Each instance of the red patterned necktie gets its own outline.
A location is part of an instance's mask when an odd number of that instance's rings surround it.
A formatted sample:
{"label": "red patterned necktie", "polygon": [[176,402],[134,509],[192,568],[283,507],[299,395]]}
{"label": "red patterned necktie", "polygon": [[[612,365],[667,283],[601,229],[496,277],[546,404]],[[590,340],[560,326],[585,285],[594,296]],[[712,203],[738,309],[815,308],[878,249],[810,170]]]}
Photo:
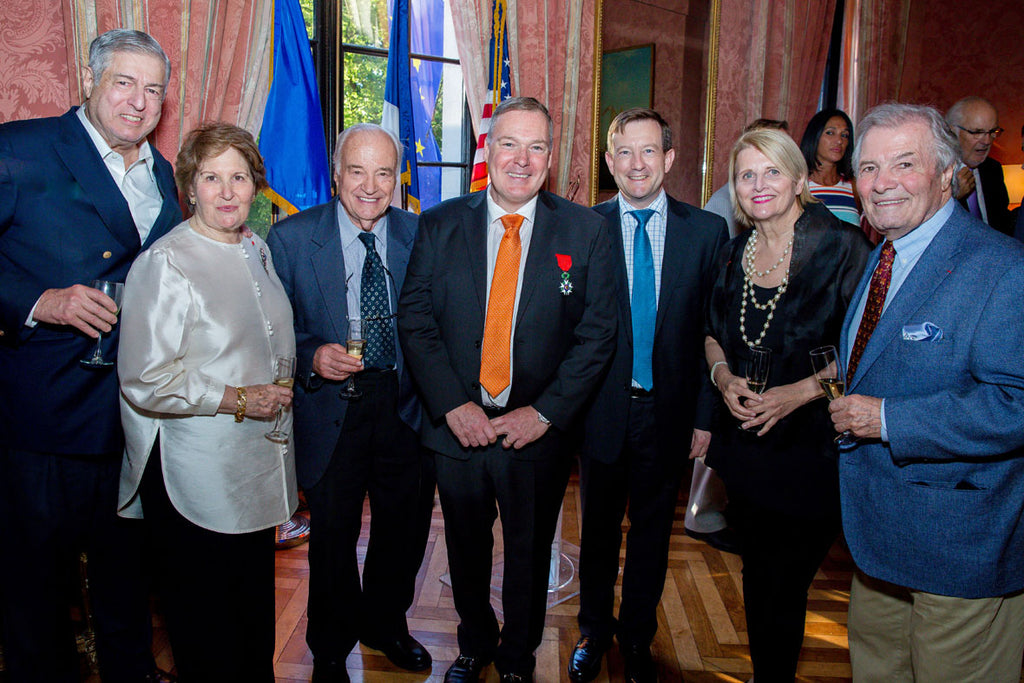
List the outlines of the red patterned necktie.
{"label": "red patterned necktie", "polygon": [[481,363],[480,382],[490,396],[497,397],[510,383],[510,348],[513,316],[521,253],[521,243],[519,233],[524,217],[517,214],[507,214],[500,219],[506,231],[500,242],[493,275],[486,315]]}
{"label": "red patterned necktie", "polygon": [[868,296],[848,364],[847,375],[847,387],[851,383],[864,350],[880,318],[890,284],[895,251],[891,240],[886,240],[882,249],[879,261],[871,279]]}

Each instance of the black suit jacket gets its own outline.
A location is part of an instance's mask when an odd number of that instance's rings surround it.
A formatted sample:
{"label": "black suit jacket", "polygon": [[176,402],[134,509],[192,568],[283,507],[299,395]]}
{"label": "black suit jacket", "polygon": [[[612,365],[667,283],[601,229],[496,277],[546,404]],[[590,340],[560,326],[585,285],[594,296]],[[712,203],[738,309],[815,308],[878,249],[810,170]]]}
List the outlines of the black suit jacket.
{"label": "black suit jacket", "polygon": [[[338,441],[349,402],[339,397],[340,382],[327,381],[311,373],[315,350],[327,342],[344,344],[348,330],[345,266],[337,215],[340,204],[336,199],[285,219],[271,229],[268,238],[276,269],[293,307],[297,352],[296,376],[302,380],[295,387],[294,426],[297,477],[301,487],[310,488],[318,482],[326,470]],[[394,207],[387,212],[387,268],[391,275],[390,281],[392,301],[397,303],[417,227],[417,216]],[[399,345],[397,349],[397,367],[399,375],[399,415],[415,431],[419,426],[421,410]]]}
{"label": "black suit jacket", "polygon": [[[710,429],[714,392],[709,380],[704,357],[704,311],[718,252],[728,239],[726,223],[721,217],[668,197],[668,207],[665,244],[652,362],[653,369],[655,414],[659,452],[666,453],[686,452],[692,428]],[[615,280],[617,295],[618,343],[610,368],[587,414],[584,424],[583,455],[607,463],[616,462],[625,443],[632,374],[632,338],[630,298],[617,197],[593,208],[603,215],[616,263]]]}
{"label": "black suit jacket", "polygon": [[[536,459],[550,455],[558,440],[552,435],[568,429],[598,384],[614,349],[616,322],[611,249],[599,214],[546,192],[541,192],[537,203],[535,223],[526,260],[517,318],[513,336],[513,374],[508,409],[531,405],[552,422],[554,428],[534,443],[512,453],[513,458]],[[481,403],[479,377],[487,291],[487,190],[446,201],[422,214],[399,305],[399,333],[411,371],[421,390],[426,416],[422,430],[423,444],[439,453],[462,459],[468,458],[472,449],[463,449],[446,424],[445,413],[469,401]],[[568,271],[573,290],[568,295],[561,292],[562,275],[558,255],[572,259]]]}
{"label": "black suit jacket", "polygon": [[[31,329],[23,324],[43,291],[52,288],[64,288],[98,279],[123,282],[137,254],[182,220],[171,166],[153,146],[155,179],[163,196],[163,208],[143,246],[130,209],[73,108],[60,117],[19,121],[0,125],[0,434],[9,447],[23,450],[70,454],[106,454],[120,452],[123,446],[115,369],[84,369],[79,363],[97,343],[71,327],[41,324]],[[119,326],[103,340],[104,356],[115,361]]]}
{"label": "black suit jacket", "polygon": [[[989,225],[1003,233],[1012,236],[1014,232],[1014,225],[1008,208],[1009,200],[1001,164],[988,156],[977,168],[981,183],[982,193],[984,198]],[[967,206],[966,197],[959,202],[966,210]]]}

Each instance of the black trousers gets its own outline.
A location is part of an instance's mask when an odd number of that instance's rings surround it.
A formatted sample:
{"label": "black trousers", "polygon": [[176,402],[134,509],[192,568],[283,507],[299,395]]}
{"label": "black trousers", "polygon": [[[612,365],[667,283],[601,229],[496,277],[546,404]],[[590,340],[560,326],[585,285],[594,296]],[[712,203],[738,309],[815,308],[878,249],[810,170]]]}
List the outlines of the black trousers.
{"label": "black trousers", "polygon": [[794,680],[803,640],[809,588],[816,572],[838,534],[840,522],[837,514],[811,518],[791,516],[761,506],[745,498],[730,494],[730,508],[735,514],[735,526],[742,539],[743,593],[751,657],[756,683],[790,683]]}
{"label": "black trousers", "polygon": [[0,448],[0,526],[8,536],[0,567],[0,583],[7,680],[11,683],[62,683],[79,681],[79,668],[69,610],[69,597],[78,587],[79,554],[83,551],[88,555],[89,592],[100,668],[104,683],[136,683],[153,670],[151,619],[148,600],[148,582],[144,568],[144,522],[116,517],[121,453],[101,458],[62,456]]}
{"label": "black trousers", "polygon": [[167,621],[167,629],[180,683],[231,683],[254,682],[274,683],[273,659],[275,641],[274,528],[239,534],[218,533],[197,526],[178,513],[168,498],[161,470],[158,444],[149,457],[140,490],[144,512],[160,556],[158,576],[162,607]]}
{"label": "black trousers", "polygon": [[[399,418],[397,373],[368,371],[356,375],[356,385],[364,395],[349,403],[339,439],[327,470],[319,482],[304,491],[312,515],[309,548],[310,586],[306,640],[316,660],[343,662],[360,638],[387,640],[409,634],[405,615],[413,601],[416,578],[426,547],[435,488],[432,458],[420,445],[416,433]],[[364,501],[368,494],[370,505],[370,532],[360,587],[357,551]]]}
{"label": "black trousers", "polygon": [[[649,646],[657,630],[656,611],[662,594],[667,568],[669,544],[681,480],[687,464],[689,440],[681,440],[675,453],[659,452],[655,438],[653,397],[631,398],[625,448],[616,462],[609,464],[581,457],[581,494],[583,518],[581,532],[579,625],[582,634],[607,644],[615,634],[623,645]],[[623,517],[628,507],[630,527],[627,535],[621,601],[617,626],[613,615],[614,589],[618,574]]]}
{"label": "black trousers", "polygon": [[[436,454],[438,488],[445,522],[445,533],[454,602],[459,615],[458,638],[461,653],[494,661],[500,673],[518,673],[528,678],[535,667],[534,652],[541,642],[545,617],[551,544],[571,465],[569,455],[555,451],[542,460],[515,459],[499,442],[487,448],[475,450],[467,461]],[[502,590],[504,625],[500,632],[490,598],[494,522],[500,511],[504,545],[504,568]]]}

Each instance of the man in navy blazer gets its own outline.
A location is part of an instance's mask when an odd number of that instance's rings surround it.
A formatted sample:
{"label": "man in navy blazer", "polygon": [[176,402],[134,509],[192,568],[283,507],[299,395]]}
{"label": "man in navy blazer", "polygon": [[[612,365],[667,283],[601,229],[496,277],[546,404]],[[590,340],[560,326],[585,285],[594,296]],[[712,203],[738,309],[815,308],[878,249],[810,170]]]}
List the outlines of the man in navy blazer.
{"label": "man in navy blazer", "polygon": [[860,123],[854,157],[858,191],[869,220],[887,239],[876,250],[848,311],[841,340],[841,357],[848,360],[848,396],[830,404],[837,431],[852,430],[858,444],[840,454],[842,515],[846,538],[857,567],[850,598],[849,637],[854,680],[1019,681],[1024,643],[1024,412],[1024,302],[1024,246],[979,222],[952,200],[957,142],[937,111],[929,107],[889,104],[873,108]]}
{"label": "man in navy blazer", "polygon": [[[669,197],[662,184],[674,160],[671,128],[655,110],[633,108],[619,114],[609,126],[606,162],[619,188],[618,196],[593,208],[603,216],[615,259],[618,321],[617,347],[612,363],[586,416],[581,463],[582,532],[580,562],[580,637],[567,671],[572,681],[590,681],[600,672],[602,656],[616,634],[625,659],[627,681],[656,681],[650,646],[657,629],[657,610],[667,570],[669,544],[679,488],[689,458],[702,457],[710,441],[710,414],[714,399],[704,360],[704,308],[717,253],[728,237],[725,220]],[[657,275],[659,293],[651,303],[657,315],[646,344],[638,337],[631,308],[643,275],[650,277],[650,295]],[[617,622],[613,613],[614,589],[618,574],[622,520],[628,504],[630,522],[623,573],[622,599]],[[636,248],[637,210],[652,211],[643,228],[651,244],[652,261],[638,273]],[[648,380],[639,378],[646,372],[637,364],[647,364]]]}
{"label": "man in navy blazer", "polygon": [[992,104],[981,97],[969,96],[958,101],[947,111],[945,118],[958,139],[962,163],[957,170],[957,187],[955,196],[964,208],[973,212],[986,223],[1005,234],[1012,235],[1014,227],[1008,206],[1009,199],[1002,168],[999,162],[989,156],[993,142],[1004,131],[998,124],[998,112]]}
{"label": "man in navy blazer", "polygon": [[123,281],[138,253],[182,220],[171,167],[145,139],[159,121],[171,64],[156,40],[141,32],[115,29],[94,39],[82,78],[86,102],[59,117],[13,122],[0,126],[0,428],[0,527],[20,530],[18,552],[6,554],[2,563],[5,655],[9,674],[16,681],[78,681],[78,667],[65,598],[69,577],[77,575],[78,553],[85,549],[101,671],[104,681],[138,681],[153,673],[147,594],[141,571],[140,523],[116,518],[118,482],[123,448],[116,369],[82,367],[101,332],[104,357],[115,360],[118,334],[115,302],[88,285],[94,280]]}
{"label": "man in navy blazer", "polygon": [[[311,509],[310,572],[307,641],[314,656],[314,682],[348,681],[344,660],[357,641],[384,652],[395,665],[415,671],[430,667],[431,655],[409,634],[405,613],[412,603],[416,576],[425,549],[434,494],[433,462],[418,443],[420,409],[395,332],[394,316],[417,226],[417,216],[391,206],[403,146],[394,136],[375,124],[356,124],[339,134],[333,158],[338,198],[290,217],[272,228],[268,238],[278,274],[292,303],[297,345],[294,433],[298,479]],[[363,318],[364,338],[370,325],[379,325],[390,342],[390,356],[385,359],[368,345],[362,360],[346,354],[350,318]],[[356,554],[364,500],[368,493],[371,513],[370,539],[360,586]],[[385,314],[372,317],[366,313],[375,262],[383,269]],[[347,400],[340,392],[346,382],[353,382],[363,396]]]}
{"label": "man in navy blazer", "polygon": [[[598,214],[541,190],[551,161],[552,125],[546,108],[533,98],[509,98],[495,108],[486,144],[490,189],[444,202],[422,214],[399,306],[399,328],[406,356],[424,401],[423,443],[434,452],[454,599],[461,621],[458,632],[460,654],[445,674],[446,682],[476,681],[492,658],[504,682],[530,681],[543,630],[552,539],[572,460],[566,435],[597,385],[613,351],[615,328],[613,271],[608,241]],[[504,542],[503,627],[500,631],[490,600],[492,527],[500,509]]]}

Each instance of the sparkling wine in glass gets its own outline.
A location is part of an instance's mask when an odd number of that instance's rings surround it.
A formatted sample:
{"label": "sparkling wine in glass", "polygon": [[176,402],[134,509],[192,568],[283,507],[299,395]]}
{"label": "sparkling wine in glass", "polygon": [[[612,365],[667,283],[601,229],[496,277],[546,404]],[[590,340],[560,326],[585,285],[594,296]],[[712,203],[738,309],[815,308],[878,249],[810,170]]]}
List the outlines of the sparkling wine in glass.
{"label": "sparkling wine in glass", "polygon": [[[763,393],[767,386],[771,357],[771,351],[768,347],[753,346],[749,348],[750,356],[746,365],[746,378],[748,389],[758,394]],[[741,424],[740,429],[754,432],[759,431],[760,426],[744,429]]]}
{"label": "sparkling wine in glass", "polygon": [[[845,395],[845,374],[841,366],[836,348],[831,345],[815,348],[810,353],[812,368],[816,378],[830,402]],[[842,448],[847,448],[855,445],[857,439],[848,429],[835,438],[835,443]]]}
{"label": "sparkling wine in glass", "polygon": [[[283,356],[277,356],[275,359],[275,365],[274,384],[282,387],[293,388],[294,384],[294,376],[296,361],[295,357]],[[290,433],[280,428],[280,422],[284,407],[279,405],[273,430],[269,432],[265,435],[267,439],[279,443],[287,443]]]}
{"label": "sparkling wine in glass", "polygon": [[[362,320],[359,318],[349,318],[349,330],[346,342],[346,350],[349,355],[358,359],[362,358],[365,348],[366,341],[363,336],[362,327]],[[362,392],[355,387],[354,375],[350,375],[345,387],[340,393],[341,398],[349,400],[353,399],[357,399],[362,396]]]}
{"label": "sparkling wine in glass", "polygon": [[[115,315],[119,315],[123,298],[124,283],[106,281],[102,280],[95,280],[90,283],[91,287],[100,291],[105,294],[115,302],[116,308]],[[100,331],[97,341],[95,350],[88,358],[82,359],[79,362],[86,367],[97,368],[113,366],[114,362],[104,358],[102,353],[101,344],[104,335]]]}

